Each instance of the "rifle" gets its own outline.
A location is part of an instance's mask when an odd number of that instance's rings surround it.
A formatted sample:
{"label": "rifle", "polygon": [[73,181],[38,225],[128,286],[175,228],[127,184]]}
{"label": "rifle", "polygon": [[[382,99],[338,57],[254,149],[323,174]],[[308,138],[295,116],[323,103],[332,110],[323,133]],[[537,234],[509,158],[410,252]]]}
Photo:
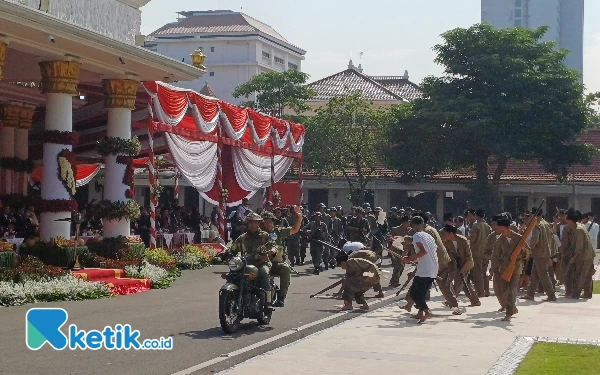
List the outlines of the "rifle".
{"label": "rifle", "polygon": [[309,298],[314,298],[315,296],[325,292],[329,290],[334,288],[342,283],[344,279],[340,279],[340,280],[324,289],[310,296]]}
{"label": "rifle", "polygon": [[500,277],[507,282],[511,282],[510,281],[515,271],[517,261],[520,256],[522,251],[526,244],[528,236],[530,235],[534,228],[538,224],[537,216],[540,211],[542,206],[546,202],[543,199],[540,205],[531,216],[526,225],[526,229],[524,231],[520,240],[517,244],[511,255],[509,264]]}
{"label": "rifle", "polygon": [[412,280],[414,277],[416,273],[416,269],[412,271],[414,272],[409,273],[407,280],[396,294],[397,297],[406,287]]}

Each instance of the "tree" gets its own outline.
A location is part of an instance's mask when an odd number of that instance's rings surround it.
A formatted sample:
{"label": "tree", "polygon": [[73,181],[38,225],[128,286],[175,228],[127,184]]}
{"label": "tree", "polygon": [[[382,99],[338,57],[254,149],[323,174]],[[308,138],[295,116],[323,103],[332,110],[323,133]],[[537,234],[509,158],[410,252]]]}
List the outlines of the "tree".
{"label": "tree", "polygon": [[382,138],[385,128],[391,119],[391,111],[373,107],[371,102],[363,98],[357,93],[351,95],[332,98],[325,108],[319,109],[314,117],[309,118],[306,124],[306,140],[304,148],[305,162],[306,167],[315,171],[322,177],[338,177],[343,176],[347,182],[351,193],[349,199],[355,206],[364,203],[367,185],[371,180],[376,170],[376,166],[380,164],[380,148],[383,143]]}
{"label": "tree", "polygon": [[[396,143],[386,154],[387,164],[402,171],[406,178],[412,180],[431,176],[443,170],[467,168],[474,169],[476,177],[471,185],[473,203],[491,209],[497,209],[499,204],[497,189],[508,160],[536,160],[548,171],[556,174],[559,179],[565,179],[569,166],[579,163],[587,165],[598,150],[578,141],[578,136],[590,126],[590,107],[583,94],[583,85],[578,82],[578,73],[565,67],[563,62],[568,51],[555,49],[554,43],[540,41],[548,27],[531,30],[522,28],[496,29],[489,25],[477,24],[468,29],[458,28],[442,34],[444,42],[434,47],[437,54],[436,62],[444,67],[443,77],[427,77],[422,84],[423,96],[412,103],[395,109],[396,123],[389,128],[388,136]],[[491,184],[488,178],[491,164],[495,166]]]}
{"label": "tree", "polygon": [[236,87],[232,95],[236,98],[243,97],[247,99],[253,94],[257,100],[244,102],[243,105],[247,106],[276,117],[282,117],[286,107],[290,107],[296,113],[300,113],[308,110],[309,108],[306,102],[314,96],[314,91],[305,85],[310,75],[294,69],[290,69],[283,72],[266,72],[255,76],[247,82]]}

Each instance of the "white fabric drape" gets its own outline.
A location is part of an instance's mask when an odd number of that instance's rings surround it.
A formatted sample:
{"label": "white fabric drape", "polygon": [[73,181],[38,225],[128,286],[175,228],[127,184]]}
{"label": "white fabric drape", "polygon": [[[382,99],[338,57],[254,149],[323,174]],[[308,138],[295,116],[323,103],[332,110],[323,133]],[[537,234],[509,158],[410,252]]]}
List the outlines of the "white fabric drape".
{"label": "white fabric drape", "polygon": [[185,115],[188,107],[189,107],[189,101],[188,103],[181,112],[180,114],[173,118],[166,114],[160,103],[160,101],[157,94],[153,94],[149,92],[154,106],[156,115],[159,121],[163,123],[167,124],[171,126],[177,126],[181,121]]}
{"label": "white fabric drape", "polygon": [[[254,152],[250,150],[239,148],[232,148],[234,170],[239,186],[246,191],[256,191],[271,185],[271,157],[258,155]],[[275,174],[274,179],[276,183],[283,177],[293,162],[293,158],[291,158],[279,155],[275,155],[274,160],[274,164]]]}
{"label": "white fabric drape", "polygon": [[249,119],[247,113],[246,114],[247,117],[244,126],[240,130],[236,132],[230,122],[226,114],[221,110],[219,110],[220,116],[223,125],[222,128],[228,137],[234,140],[238,140],[242,137],[245,132],[249,122]]}
{"label": "white fabric drape", "polygon": [[214,118],[209,121],[205,121],[196,105],[190,102],[188,105],[192,110],[192,113],[196,126],[202,133],[207,134],[213,132],[219,123],[220,111],[218,111]]}
{"label": "white fabric drape", "polygon": [[217,164],[217,143],[206,141],[190,141],[180,136],[169,133],[165,133],[170,153],[182,175],[186,180],[200,192],[206,192],[211,190],[214,184],[216,178]]}

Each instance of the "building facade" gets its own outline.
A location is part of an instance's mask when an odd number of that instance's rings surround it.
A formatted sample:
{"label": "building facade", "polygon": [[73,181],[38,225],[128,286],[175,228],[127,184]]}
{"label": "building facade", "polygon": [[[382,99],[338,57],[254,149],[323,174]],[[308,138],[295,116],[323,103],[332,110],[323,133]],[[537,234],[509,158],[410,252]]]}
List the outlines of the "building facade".
{"label": "building facade", "polygon": [[498,28],[522,27],[535,28],[542,26],[549,26],[549,29],[543,40],[555,42],[559,48],[563,48],[570,51],[565,61],[565,65],[583,75],[583,43],[584,21],[584,0],[481,0],[481,23],[487,23]]}
{"label": "building facade", "polygon": [[177,60],[186,62],[190,60],[190,51],[200,48],[207,57],[204,64],[208,71],[202,79],[190,82],[181,82],[176,85],[199,92],[206,83],[210,86],[219,99],[237,105],[246,98],[235,99],[232,95],[234,88],[248,81],[254,76],[268,71],[283,71],[289,69],[301,69],[306,51],[292,44],[270,26],[243,13],[226,10],[216,10],[214,11],[193,11],[179,12],[179,17],[177,21],[166,25],[147,36],[145,46],[154,51]]}

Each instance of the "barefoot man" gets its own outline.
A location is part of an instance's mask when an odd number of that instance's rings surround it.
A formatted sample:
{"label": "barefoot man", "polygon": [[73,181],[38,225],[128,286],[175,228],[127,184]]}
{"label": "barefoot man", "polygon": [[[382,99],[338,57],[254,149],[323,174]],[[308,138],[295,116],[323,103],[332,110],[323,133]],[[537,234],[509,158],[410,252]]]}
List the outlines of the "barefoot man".
{"label": "barefoot man", "polygon": [[337,264],[343,269],[347,271],[343,283],[343,293],[342,297],[344,301],[344,305],[341,310],[349,310],[353,309],[352,302],[353,298],[359,304],[361,304],[360,309],[368,311],[369,307],[364,297],[364,293],[380,282],[379,270],[374,263],[362,258],[349,258],[346,253],[340,253],[336,258]]}
{"label": "barefoot man", "polygon": [[425,222],[420,216],[414,216],[411,221],[411,227],[415,232],[413,235],[413,244],[416,254],[411,256],[405,257],[403,261],[406,263],[417,261],[417,268],[410,291],[410,296],[415,305],[419,310],[417,317],[421,324],[433,316],[426,302],[426,295],[438,273],[438,261],[436,240],[429,234],[424,232]]}

